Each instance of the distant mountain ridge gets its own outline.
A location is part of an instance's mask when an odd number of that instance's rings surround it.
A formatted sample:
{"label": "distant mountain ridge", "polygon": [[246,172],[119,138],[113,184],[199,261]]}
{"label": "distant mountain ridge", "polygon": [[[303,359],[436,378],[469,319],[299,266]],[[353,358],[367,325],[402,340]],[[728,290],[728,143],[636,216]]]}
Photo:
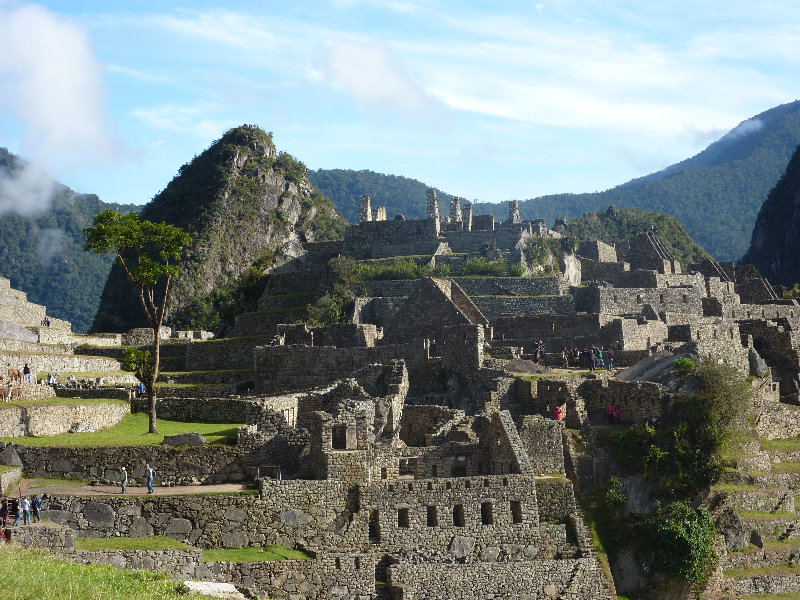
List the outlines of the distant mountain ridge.
{"label": "distant mountain ridge", "polygon": [[[603,192],[574,194],[556,194],[519,201],[522,218],[545,218],[551,227],[558,217],[575,218],[587,212],[604,210],[608,205],[654,211],[674,216],[703,248],[719,260],[736,260],[747,250],[758,210],[770,191],[782,174],[800,140],[800,100],[767,110],[746,120],[696,155],[657,172],[635,179]],[[426,184],[415,180],[367,171],[336,170],[313,170],[308,177],[322,193],[328,196],[350,221],[358,219],[358,201],[361,194],[372,194],[372,206],[385,205],[389,216],[402,212],[407,218],[424,218],[426,214],[425,194]],[[501,219],[507,218],[506,203],[475,202],[473,214],[492,214]],[[440,193],[441,214],[448,214],[449,195]]]}
{"label": "distant mountain ridge", "polygon": [[[87,332],[99,304],[99,299],[113,260],[111,256],[97,256],[83,251],[84,241],[82,229],[90,225],[95,215],[109,208],[123,212],[138,211],[138,206],[106,203],[93,194],[80,194],[61,184],[54,183],[49,208],[33,212],[29,217],[8,210],[0,214],[0,275],[9,279],[12,287],[26,292],[30,301],[47,306],[50,315],[71,321],[75,332]],[[6,148],[0,148],[0,179],[12,177],[30,164],[11,153]]]}

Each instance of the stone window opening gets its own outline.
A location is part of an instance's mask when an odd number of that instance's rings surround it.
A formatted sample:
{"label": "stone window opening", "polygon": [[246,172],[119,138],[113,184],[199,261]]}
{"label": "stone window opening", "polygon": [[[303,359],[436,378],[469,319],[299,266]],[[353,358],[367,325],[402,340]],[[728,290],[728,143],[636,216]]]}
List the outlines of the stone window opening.
{"label": "stone window opening", "polygon": [[408,484],[407,489],[408,487],[408,491],[413,491],[413,484]]}
{"label": "stone window opening", "polygon": [[438,511],[436,505],[428,505],[427,508],[427,527],[433,527],[438,526]]}
{"label": "stone window opening", "polygon": [[688,294],[684,294],[682,295],[683,303],[688,304],[689,302],[689,298]]}
{"label": "stone window opening", "polygon": [[342,569],[341,568],[341,561],[340,557],[336,557],[335,562],[335,568],[338,570]]}
{"label": "stone window opening", "polygon": [[418,470],[418,462],[417,457],[409,457],[411,458],[400,459],[399,462],[399,469],[398,467],[400,477],[408,477],[417,478]]}
{"label": "stone window opening", "polygon": [[446,481],[446,489],[448,490],[452,489],[452,482],[448,481],[447,483]]}
{"label": "stone window opening", "polygon": [[471,482],[468,480],[467,479],[464,483],[464,487],[467,489],[469,489],[471,486]]}
{"label": "stone window opening", "polygon": [[734,338],[734,334],[733,330],[730,330],[729,332],[729,336],[732,341]]}
{"label": "stone window opening", "polygon": [[487,478],[483,480],[484,484],[484,487],[488,487],[490,486],[490,482],[488,478]]}
{"label": "stone window opening", "polygon": [[380,535],[379,512],[378,510],[371,510],[369,514],[368,528],[369,540],[371,543],[376,544],[380,542]]}
{"label": "stone window opening", "polygon": [[481,502],[481,521],[482,525],[494,525],[493,516],[493,508],[492,503],[488,502]]}
{"label": "stone window opening", "polygon": [[409,512],[409,508],[399,508],[398,511],[398,527],[403,528],[410,528]]}
{"label": "stone window opening", "polygon": [[453,525],[457,527],[465,527],[465,517],[464,508],[463,504],[455,504],[453,508]]}
{"label": "stone window opening", "polygon": [[381,468],[381,479],[386,480],[384,479],[388,479],[388,471],[386,467],[382,467],[384,468]]}
{"label": "stone window opening", "polygon": [[343,450],[354,449],[356,448],[355,437],[355,428],[345,424],[343,425],[336,425],[331,428],[331,442],[333,450]]}
{"label": "stone window opening", "polygon": [[712,331],[712,335],[713,339],[717,339],[717,330],[715,329],[713,330]]}
{"label": "stone window opening", "polygon": [[636,299],[636,303],[638,304],[642,304],[643,302],[642,295],[638,294],[637,293]]}
{"label": "stone window opening", "polygon": [[355,557],[354,560],[354,565],[355,569],[359,569],[361,568],[361,564],[360,557]]}
{"label": "stone window opening", "polygon": [[433,488],[433,486],[431,482],[428,482],[427,484],[427,488],[430,492]]}
{"label": "stone window opening", "polygon": [[431,476],[433,477],[437,477],[438,475],[438,466],[434,464],[434,465],[431,466]]}
{"label": "stone window opening", "polygon": [[508,479],[504,477],[503,480],[503,486],[508,486]]}
{"label": "stone window opening", "polygon": [[665,301],[664,294],[660,294],[660,303],[663,304],[664,304]]}
{"label": "stone window opening", "polygon": [[521,501],[515,500],[510,501],[511,516],[512,524],[520,524],[523,522],[522,513]]}
{"label": "stone window opening", "polygon": [[451,467],[451,477],[463,477],[467,475],[466,456],[456,456]]}

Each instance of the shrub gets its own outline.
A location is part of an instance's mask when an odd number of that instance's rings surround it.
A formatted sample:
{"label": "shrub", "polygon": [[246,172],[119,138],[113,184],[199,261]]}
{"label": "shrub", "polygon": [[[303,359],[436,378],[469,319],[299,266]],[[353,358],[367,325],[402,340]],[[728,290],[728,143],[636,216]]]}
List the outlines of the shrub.
{"label": "shrub", "polygon": [[673,367],[680,375],[685,376],[695,371],[696,367],[695,362],[688,358],[684,357],[678,357],[673,362]]}
{"label": "shrub", "polygon": [[521,263],[515,263],[509,268],[509,272],[512,276],[517,277],[521,277],[525,274],[525,269]]}
{"label": "shrub", "polygon": [[561,246],[563,251],[567,254],[574,255],[577,251],[579,243],[577,237],[573,234],[569,234],[561,238]]}
{"label": "shrub", "polygon": [[685,579],[691,583],[695,593],[698,597],[718,563],[718,558],[714,546],[716,531],[712,517],[706,509],[694,509],[683,502],[673,502],[668,507],[643,523],[644,538],[653,558],[653,566],[656,570]]}
{"label": "shrub", "polygon": [[448,277],[451,272],[451,267],[449,264],[441,263],[436,265],[433,269],[432,274],[437,277]]}
{"label": "shrub", "polygon": [[612,511],[623,505],[627,502],[627,497],[623,494],[620,491],[622,485],[620,481],[617,477],[613,476],[608,480],[608,487],[603,497],[603,503],[606,507],[608,509]]}
{"label": "shrub", "polygon": [[506,275],[507,269],[507,263],[503,257],[493,261],[488,260],[486,257],[473,257],[465,261],[462,267],[462,274],[467,275],[474,275],[501,276]]}

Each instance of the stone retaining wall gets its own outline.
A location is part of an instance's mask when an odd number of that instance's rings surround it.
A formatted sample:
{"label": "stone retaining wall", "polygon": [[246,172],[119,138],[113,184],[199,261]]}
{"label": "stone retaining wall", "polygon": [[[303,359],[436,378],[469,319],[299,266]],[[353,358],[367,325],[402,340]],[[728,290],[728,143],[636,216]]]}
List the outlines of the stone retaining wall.
{"label": "stone retaining wall", "polygon": [[59,388],[55,390],[56,397],[63,398],[100,399],[112,399],[128,401],[130,396],[130,390],[127,388],[113,388],[106,387],[98,389],[86,389],[64,388]]}
{"label": "stone retaining wall", "polygon": [[561,598],[571,600],[580,600],[605,597],[602,575],[594,558],[557,560],[537,560],[513,562],[481,562],[465,564],[423,563],[402,562],[388,567],[388,581],[391,586],[402,588],[401,600],[414,600],[426,598],[453,599],[474,598],[477,591],[482,598]]}
{"label": "stone retaining wall", "polygon": [[31,477],[56,477],[91,480],[101,484],[114,485],[119,484],[121,467],[126,466],[131,478],[131,485],[144,485],[144,464],[149,463],[158,471],[156,480],[159,485],[189,485],[204,483],[240,482],[246,480],[250,459],[235,447],[217,445],[183,448],[160,446],[77,448],[54,448],[20,445],[13,445],[22,459],[25,475]]}
{"label": "stone retaining wall", "polygon": [[202,551],[198,549],[184,550],[175,549],[154,551],[146,550],[131,550],[112,549],[99,551],[75,551],[67,556],[71,561],[82,564],[107,564],[119,569],[142,569],[162,572],[174,577],[190,579],[194,579],[201,570],[206,568],[202,561]]}
{"label": "stone retaining wall", "polygon": [[[157,397],[157,413],[160,418],[176,421],[210,423],[240,423],[246,423],[248,407],[253,401],[240,398],[225,398],[213,397],[193,398]],[[148,412],[148,398],[136,398],[132,403],[131,408],[132,412]]]}
{"label": "stone retaining wall", "polygon": [[193,343],[187,346],[186,363],[186,370],[192,371],[199,370],[240,369],[252,369],[254,363],[253,354],[256,347],[271,343],[272,335],[247,338],[241,337]]}
{"label": "stone retaining wall", "polygon": [[7,491],[18,482],[22,475],[22,470],[19,468],[14,468],[0,474],[0,496],[6,495]]}
{"label": "stone retaining wall", "polygon": [[[77,425],[83,430],[94,431],[107,428],[116,424],[130,412],[130,405],[114,402],[103,404],[69,405],[50,405],[32,406],[25,408],[7,407],[0,410],[0,437],[13,437],[55,435],[68,432],[71,428]],[[89,465],[94,461],[89,460]]]}
{"label": "stone retaining wall", "polygon": [[17,543],[23,546],[30,546],[49,549],[54,552],[72,552],[74,545],[74,533],[72,529],[47,522],[42,522],[34,524],[9,527],[4,530],[8,541]]}
{"label": "stone retaining wall", "polygon": [[103,372],[118,371],[122,368],[118,361],[107,358],[64,354],[21,354],[13,352],[0,352],[0,364],[16,366],[21,369],[26,362],[34,373],[49,372],[54,373]]}
{"label": "stone retaining wall", "polygon": [[490,320],[504,315],[521,314],[537,315],[544,314],[573,314],[575,310],[574,296],[546,296],[532,297],[510,296],[471,296],[470,298],[477,308]]}

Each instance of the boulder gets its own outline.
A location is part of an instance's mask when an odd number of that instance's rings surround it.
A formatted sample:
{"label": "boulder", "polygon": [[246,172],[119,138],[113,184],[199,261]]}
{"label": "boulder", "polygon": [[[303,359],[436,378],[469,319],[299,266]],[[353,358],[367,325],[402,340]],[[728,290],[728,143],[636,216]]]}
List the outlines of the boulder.
{"label": "boulder", "polygon": [[464,558],[471,554],[475,541],[473,537],[459,536],[454,536],[450,543],[449,550],[456,558]]}
{"label": "boulder", "polygon": [[747,548],[750,540],[749,532],[746,532],[742,522],[735,510],[731,507],[725,507],[720,513],[716,520],[716,527],[718,532],[724,536],[726,548],[730,552]]}
{"label": "boulder", "polygon": [[197,446],[206,444],[207,440],[202,434],[190,432],[191,433],[173,434],[164,436],[163,444],[170,446]]}
{"label": "boulder", "polygon": [[152,527],[144,517],[137,517],[132,520],[128,530],[128,535],[131,537],[149,537],[153,535],[154,531]]}
{"label": "boulder", "polygon": [[83,514],[88,521],[92,529],[105,529],[114,527],[115,517],[115,513],[111,506],[100,502],[87,502],[83,508]]}
{"label": "boulder", "polygon": [[23,465],[22,461],[19,455],[16,451],[13,446],[9,445],[0,452],[0,464],[5,465],[18,467],[22,467]]}
{"label": "boulder", "polygon": [[187,594],[196,594],[208,597],[219,598],[226,600],[246,600],[246,597],[240,592],[236,588],[233,584],[202,581],[184,581],[182,591]]}

